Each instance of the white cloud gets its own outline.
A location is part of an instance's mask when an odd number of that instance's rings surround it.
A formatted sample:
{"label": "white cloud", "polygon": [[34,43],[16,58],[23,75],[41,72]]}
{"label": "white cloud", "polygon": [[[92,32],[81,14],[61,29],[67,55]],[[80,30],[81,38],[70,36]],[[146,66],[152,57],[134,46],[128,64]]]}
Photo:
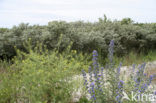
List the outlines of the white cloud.
{"label": "white cloud", "polygon": [[94,21],[98,20],[98,18],[103,16],[103,14],[106,14],[109,18],[114,19],[120,19],[126,17],[130,17],[136,21],[143,22],[156,22],[156,5],[155,7],[156,1],[154,0],[6,0],[2,3],[0,0],[0,20],[4,22],[0,22],[0,26],[3,25],[11,25],[16,24],[23,21],[24,22],[28,22],[32,24],[46,24],[48,21],[53,20],[63,20],[70,21],[77,20]]}

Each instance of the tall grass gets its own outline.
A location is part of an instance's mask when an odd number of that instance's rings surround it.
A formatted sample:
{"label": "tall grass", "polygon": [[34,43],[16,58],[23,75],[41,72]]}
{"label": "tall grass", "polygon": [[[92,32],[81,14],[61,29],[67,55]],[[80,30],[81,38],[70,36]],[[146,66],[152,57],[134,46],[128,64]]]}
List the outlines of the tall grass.
{"label": "tall grass", "polygon": [[[114,56],[114,60],[116,64],[120,64],[118,63],[122,62],[122,65],[125,66],[129,66],[135,63],[136,64],[140,64],[144,62],[151,62],[156,61],[156,52],[154,49],[153,51],[149,51],[147,54],[143,53],[139,53],[139,54],[134,51],[132,51],[128,54],[124,56],[120,57],[119,57],[115,55]],[[108,58],[107,58],[102,61],[104,64],[108,62]]]}

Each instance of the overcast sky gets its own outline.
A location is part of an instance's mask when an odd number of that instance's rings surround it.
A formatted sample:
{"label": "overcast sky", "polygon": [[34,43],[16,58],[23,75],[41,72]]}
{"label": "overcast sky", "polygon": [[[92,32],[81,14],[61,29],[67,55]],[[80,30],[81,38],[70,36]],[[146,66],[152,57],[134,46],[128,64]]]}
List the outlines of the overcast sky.
{"label": "overcast sky", "polygon": [[132,18],[134,21],[139,22],[156,22],[156,0],[0,0],[0,27],[12,27],[13,25],[17,25],[22,22],[32,24],[39,24],[43,25],[48,23],[49,21],[56,20],[75,21],[80,20],[93,22],[98,20],[99,17],[103,17],[104,13],[106,16],[112,20],[117,19],[119,20],[123,18],[128,17]]}

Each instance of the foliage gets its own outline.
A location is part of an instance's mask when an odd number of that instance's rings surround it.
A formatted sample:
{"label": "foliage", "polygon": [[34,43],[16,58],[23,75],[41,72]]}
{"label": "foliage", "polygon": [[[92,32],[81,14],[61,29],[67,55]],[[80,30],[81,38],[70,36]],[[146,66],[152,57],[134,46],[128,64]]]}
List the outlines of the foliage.
{"label": "foliage", "polygon": [[31,26],[28,24],[21,23],[19,26],[15,26],[10,29],[1,28],[0,31],[0,56],[3,57],[5,56],[11,58],[16,55],[16,53],[14,49],[14,46],[23,51],[25,51],[24,47],[23,46],[23,41],[28,40],[28,38],[31,38],[33,43],[32,42],[33,47],[35,47],[37,41],[41,42],[46,45],[48,50],[51,50],[58,46],[57,45],[59,38],[61,34],[63,35],[62,40],[62,42],[60,46],[60,51],[66,50],[65,49],[65,47],[69,45],[70,41],[72,41],[73,42],[72,49],[86,53],[91,52],[94,50],[99,50],[97,51],[101,53],[102,58],[103,58],[107,55],[107,51],[109,43],[111,39],[114,39],[115,43],[115,48],[116,54],[121,55],[127,54],[128,53],[132,51],[141,52],[147,52],[156,49],[156,28],[155,30],[156,24],[154,23],[145,23],[147,24],[139,23],[135,23],[129,18],[124,18],[123,20],[119,21],[115,20],[113,21],[109,20],[105,15],[104,18],[99,18],[99,21],[94,23],[88,22],[79,21],[75,22],[55,21],[49,22],[48,25],[44,26],[35,25]]}
{"label": "foliage", "polygon": [[81,68],[87,69],[88,66],[87,57],[81,53],[77,53],[77,51],[75,50],[70,50],[70,44],[67,48],[63,53],[58,53],[58,49],[54,49],[53,51],[48,51],[45,46],[37,42],[37,46],[33,49],[32,45],[31,44],[31,40],[30,40],[25,43],[27,53],[23,52],[16,48],[16,50],[17,56],[12,60],[13,64],[10,66],[6,68],[4,68],[8,71],[5,73],[1,73],[0,78],[0,102],[3,103],[35,103],[69,103],[71,100],[71,93],[73,88],[70,82],[69,82],[72,78],[70,77],[75,74],[79,73]]}

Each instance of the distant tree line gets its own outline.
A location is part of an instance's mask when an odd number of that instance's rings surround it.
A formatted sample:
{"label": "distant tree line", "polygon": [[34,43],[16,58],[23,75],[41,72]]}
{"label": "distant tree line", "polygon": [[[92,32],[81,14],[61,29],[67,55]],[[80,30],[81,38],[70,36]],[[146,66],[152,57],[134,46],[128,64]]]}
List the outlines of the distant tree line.
{"label": "distant tree line", "polygon": [[95,23],[89,22],[78,21],[74,22],[56,21],[49,22],[48,25],[44,26],[36,25],[30,26],[32,25],[22,23],[17,26],[13,26],[11,29],[5,28],[0,28],[0,56],[1,58],[8,57],[6,58],[11,58],[16,55],[14,47],[18,48],[24,51],[25,51],[23,43],[30,38],[31,38],[32,44],[35,48],[37,41],[46,45],[49,50],[51,50],[57,46],[59,39],[60,35],[62,35],[62,41],[60,47],[60,52],[64,50],[71,41],[73,42],[72,49],[73,49],[87,53],[91,53],[94,49],[98,50],[101,54],[102,56],[106,56],[107,51],[110,40],[114,40],[116,46],[115,51],[118,55],[123,55],[128,53],[131,51],[142,52],[146,53],[150,50],[152,50],[156,49],[156,23],[138,23],[132,22],[134,21],[129,18],[125,18],[119,21],[120,20],[116,20],[112,21],[105,16],[103,18],[99,18],[98,22],[93,22]]}

